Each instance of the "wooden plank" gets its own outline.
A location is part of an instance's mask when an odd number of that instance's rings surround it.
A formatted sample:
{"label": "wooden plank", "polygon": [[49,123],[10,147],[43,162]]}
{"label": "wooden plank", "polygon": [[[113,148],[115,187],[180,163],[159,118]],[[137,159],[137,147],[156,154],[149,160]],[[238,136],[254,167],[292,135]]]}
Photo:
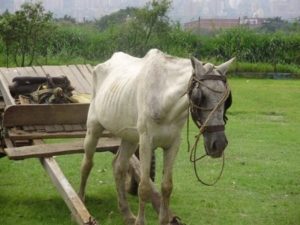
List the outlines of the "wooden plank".
{"label": "wooden plank", "polygon": [[82,124],[86,123],[87,116],[89,104],[54,104],[48,105],[40,104],[20,105],[10,106],[6,108],[4,115],[3,122],[3,126],[6,127],[22,126],[31,125],[42,125],[65,124]]}
{"label": "wooden plank", "polygon": [[[8,131],[8,135],[11,140],[19,140],[38,139],[46,139],[65,138],[81,138],[85,137],[86,133],[86,131],[72,131],[50,133],[34,131],[31,132],[22,130],[13,129],[9,129]],[[110,133],[106,131],[102,134],[102,137],[112,137],[114,136]]]}
{"label": "wooden plank", "polygon": [[14,146],[12,140],[11,140],[8,138],[4,138],[4,141],[7,148],[13,148]]}
{"label": "wooden plank", "polygon": [[51,131],[51,133],[56,132],[60,132],[64,131],[64,127],[61,125],[55,125],[57,124],[50,126],[45,126],[45,131],[50,133]]}
{"label": "wooden plank", "polygon": [[87,69],[89,70],[91,74],[93,74],[93,70],[94,70],[93,66],[89,65],[91,64],[86,64]]}
{"label": "wooden plank", "polygon": [[8,86],[10,84],[11,84],[14,77],[19,76],[19,75],[16,69],[14,68],[1,68],[1,72],[2,71],[4,76],[7,81]]}
{"label": "wooden plank", "polygon": [[78,224],[83,225],[95,225],[99,223],[93,218],[92,217],[79,197],[67,179],[64,175],[54,158],[41,158],[41,163],[46,171],[50,177],[53,183],[56,187],[58,191],[63,198],[65,202],[75,219]]}
{"label": "wooden plank", "polygon": [[46,74],[48,74],[52,77],[62,76],[64,75],[59,66],[44,66],[42,67]]}
{"label": "wooden plank", "polygon": [[23,77],[24,76],[36,77],[37,75],[33,69],[32,67],[22,67],[24,68],[19,68],[19,70]]}
{"label": "wooden plank", "polygon": [[35,127],[33,126],[23,126],[24,131],[36,131]]}
{"label": "wooden plank", "polygon": [[5,78],[4,72],[2,68],[0,71],[0,89],[4,100],[6,105],[14,105],[15,103],[15,101],[13,97],[11,96],[8,86],[9,85],[7,80]]}
{"label": "wooden plank", "polygon": [[73,131],[73,125],[63,125],[64,129],[66,132],[70,132]]}
{"label": "wooden plank", "polygon": [[69,67],[65,66],[60,66],[60,68],[63,72],[66,77],[67,75],[67,77],[70,81],[72,85],[75,89],[75,92],[80,93],[85,93],[84,87],[82,85],[74,75],[70,69]]}
{"label": "wooden plank", "polygon": [[45,126],[41,125],[36,125],[34,126],[36,130],[36,131],[41,132],[45,132]]}
{"label": "wooden plank", "polygon": [[87,129],[83,129],[85,128],[81,125],[83,124],[76,124],[72,125],[72,127],[73,131],[78,131],[85,130]]}
{"label": "wooden plank", "polygon": [[8,69],[6,68],[1,68],[0,66],[0,72],[1,76],[3,76],[5,83],[8,85],[10,82],[7,77],[9,72],[8,73]]}
{"label": "wooden plank", "polygon": [[90,89],[92,89],[93,83],[92,73],[90,73],[90,72],[86,66],[87,65],[76,65],[77,68],[81,73],[84,79],[86,79],[90,87]]}
{"label": "wooden plank", "polygon": [[84,87],[85,93],[91,93],[91,86],[88,82],[82,75],[82,74],[75,65],[70,65],[68,66],[73,73],[74,75],[77,79],[82,85]]}
{"label": "wooden plank", "polygon": [[23,68],[25,67],[13,67],[15,68],[11,68],[16,71],[17,71],[19,77],[20,76],[26,76],[26,73],[23,72]]}
{"label": "wooden plank", "polygon": [[37,139],[46,139],[65,138],[80,138],[85,137],[86,131],[81,131],[65,132],[61,132],[49,133],[36,131],[28,132],[20,130],[18,132],[14,132],[10,130],[9,129],[8,134],[9,138],[12,140],[18,140]]}
{"label": "wooden plank", "polygon": [[41,67],[33,66],[35,67],[27,67],[23,68],[28,72],[26,73],[30,76],[39,77],[44,77],[46,76],[44,72]]}
{"label": "wooden plank", "polygon": [[[10,147],[3,149],[7,155],[9,159],[15,160],[19,160],[29,158],[51,157],[51,156],[71,154],[84,153],[83,146],[83,139],[77,141],[65,143],[53,144],[42,144],[30,146],[16,147]],[[106,152],[108,151],[116,153],[120,144],[120,138],[101,138],[96,148],[96,152]]]}
{"label": "wooden plank", "polygon": [[[0,96],[0,112],[2,113],[4,110],[6,106],[4,101]],[[1,76],[1,75],[0,74],[0,76]]]}
{"label": "wooden plank", "polygon": [[45,77],[46,75],[43,69],[41,68],[43,67],[38,66],[34,66],[32,67],[35,72],[37,76],[41,77]]}
{"label": "wooden plank", "polygon": [[[8,135],[11,140],[15,140],[42,139],[64,138],[81,138],[85,137],[86,131],[87,130],[79,131],[71,131],[61,132],[51,133],[47,133],[44,131],[40,132],[36,131],[32,131],[32,132],[16,129],[9,129],[8,131]],[[113,134],[109,133],[108,131],[104,131],[102,135],[102,137],[113,137]]]}

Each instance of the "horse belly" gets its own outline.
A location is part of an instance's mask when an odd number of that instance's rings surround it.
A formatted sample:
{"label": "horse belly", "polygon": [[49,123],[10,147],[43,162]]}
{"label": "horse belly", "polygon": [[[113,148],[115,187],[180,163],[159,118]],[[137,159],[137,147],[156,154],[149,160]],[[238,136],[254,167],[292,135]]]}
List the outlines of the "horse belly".
{"label": "horse belly", "polygon": [[133,88],[130,88],[121,83],[121,84],[110,85],[109,88],[104,89],[97,94],[95,101],[97,105],[97,116],[98,120],[105,129],[111,132],[115,135],[119,137],[127,139],[132,141],[134,140],[138,140],[137,125],[137,113],[136,94]]}

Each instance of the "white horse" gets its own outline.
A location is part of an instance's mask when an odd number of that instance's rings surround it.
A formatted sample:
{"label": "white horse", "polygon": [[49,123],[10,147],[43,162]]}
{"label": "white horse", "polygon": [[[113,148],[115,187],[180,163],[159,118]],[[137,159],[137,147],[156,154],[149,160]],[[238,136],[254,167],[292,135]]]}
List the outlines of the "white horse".
{"label": "white horse", "polygon": [[[192,60],[174,57],[165,54],[158,50],[154,49],[149,51],[144,58],[136,58],[121,52],[116,53],[107,61],[96,66],[93,73],[94,85],[93,97],[90,106],[87,121],[87,131],[84,143],[85,154],[82,164],[79,195],[83,199],[87,179],[93,164],[93,157],[98,140],[105,129],[122,139],[121,144],[113,163],[113,168],[118,196],[118,205],[126,224],[145,225],[144,212],[146,202],[150,200],[153,186],[150,176],[150,163],[154,149],[160,147],[164,150],[163,159],[163,174],[161,186],[161,199],[159,217],[159,221],[161,225],[171,224],[172,216],[169,210],[170,197],[172,190],[172,174],[173,166],[180,144],[180,137],[181,131],[187,118],[190,99],[196,104],[207,109],[212,108],[218,103],[226,89],[226,83],[225,73],[232,60],[216,67],[209,63],[204,65],[194,57]],[[126,199],[125,184],[125,179],[129,164],[129,160],[136,150],[138,145],[141,169],[141,177],[138,190],[139,200],[139,210],[136,218],[133,214]],[[204,131],[205,148],[208,154],[214,157],[220,157],[227,145],[227,141],[223,128],[216,131]],[[224,107],[219,107],[214,113],[210,120],[206,122],[206,127],[224,127]],[[210,110],[202,110],[199,106],[197,119],[201,122],[205,121],[209,114]],[[187,91],[192,77],[201,82],[194,85],[189,95]]]}

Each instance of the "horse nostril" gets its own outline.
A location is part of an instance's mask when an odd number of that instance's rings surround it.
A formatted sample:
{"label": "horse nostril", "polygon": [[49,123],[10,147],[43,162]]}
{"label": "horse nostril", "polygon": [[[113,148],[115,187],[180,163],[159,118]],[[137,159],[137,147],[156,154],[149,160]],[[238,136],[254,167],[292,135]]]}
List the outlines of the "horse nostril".
{"label": "horse nostril", "polygon": [[212,151],[220,151],[225,149],[228,144],[228,142],[226,138],[224,141],[214,141],[211,146]]}
{"label": "horse nostril", "polygon": [[214,151],[215,151],[219,148],[218,147],[217,141],[214,141],[212,145],[212,148],[210,148]]}
{"label": "horse nostril", "polygon": [[212,145],[211,149],[214,150],[216,146],[214,141],[212,144]]}

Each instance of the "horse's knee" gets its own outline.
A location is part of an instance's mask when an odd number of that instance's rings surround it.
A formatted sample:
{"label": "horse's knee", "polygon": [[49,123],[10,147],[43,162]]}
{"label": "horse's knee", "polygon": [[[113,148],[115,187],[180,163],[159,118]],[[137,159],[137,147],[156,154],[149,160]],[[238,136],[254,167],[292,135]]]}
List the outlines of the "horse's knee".
{"label": "horse's knee", "polygon": [[140,200],[145,201],[150,201],[152,194],[152,188],[150,182],[150,177],[148,182],[144,181],[141,181],[139,185],[138,192],[138,193]]}
{"label": "horse's knee", "polygon": [[94,165],[93,161],[93,157],[92,157],[85,155],[84,157],[82,166],[85,167],[89,168],[93,167],[93,163]]}

